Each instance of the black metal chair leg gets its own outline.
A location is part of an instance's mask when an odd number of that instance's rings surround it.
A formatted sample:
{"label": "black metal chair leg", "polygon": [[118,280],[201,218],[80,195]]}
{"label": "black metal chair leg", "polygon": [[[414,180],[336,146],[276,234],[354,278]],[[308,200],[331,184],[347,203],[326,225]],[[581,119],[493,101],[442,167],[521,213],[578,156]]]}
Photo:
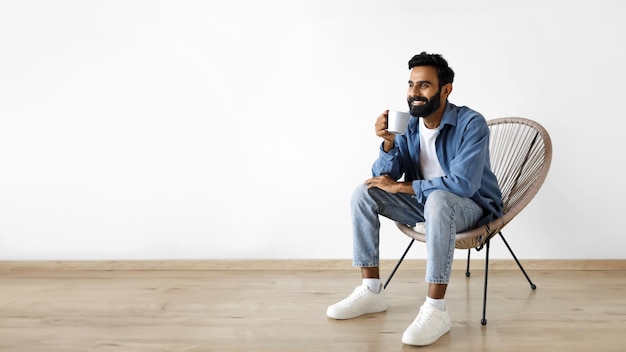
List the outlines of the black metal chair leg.
{"label": "black metal chair leg", "polygon": [[485,326],[487,324],[486,315],[487,292],[488,278],[489,253],[490,247],[490,240],[486,240],[486,253],[485,268],[484,285],[483,306],[481,325]]}
{"label": "black metal chair leg", "polygon": [[501,231],[499,233],[500,236],[503,241],[519,267],[529,283],[532,290],[536,290],[536,286],[531,280],[524,269],[504,237]]}
{"label": "black metal chair leg", "polygon": [[386,288],[389,283],[405,257],[410,249],[415,240],[416,239],[411,239],[411,241],[407,247],[403,254],[395,266],[393,270],[388,278],[385,283],[383,288],[386,289]]}
{"label": "black metal chair leg", "polygon": [[470,261],[471,249],[472,248],[468,249],[467,263],[465,276],[468,277],[470,277]]}

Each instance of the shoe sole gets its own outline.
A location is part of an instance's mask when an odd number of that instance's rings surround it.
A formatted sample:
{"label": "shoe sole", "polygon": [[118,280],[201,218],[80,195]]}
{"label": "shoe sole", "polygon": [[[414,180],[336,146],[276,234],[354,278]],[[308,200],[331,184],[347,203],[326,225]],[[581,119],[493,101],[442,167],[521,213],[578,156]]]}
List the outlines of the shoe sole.
{"label": "shoe sole", "polygon": [[338,320],[344,320],[353,319],[364,315],[384,312],[388,309],[386,307],[385,309],[379,310],[375,310],[364,312],[360,314],[356,315],[340,315],[342,314],[336,315],[332,314],[327,311],[327,316],[330,318]]}
{"label": "shoe sole", "polygon": [[450,332],[450,328],[448,330],[439,336],[434,339],[423,340],[419,341],[409,341],[408,337],[405,341],[405,337],[403,335],[402,342],[403,344],[415,346],[426,346],[434,343],[444,336]]}

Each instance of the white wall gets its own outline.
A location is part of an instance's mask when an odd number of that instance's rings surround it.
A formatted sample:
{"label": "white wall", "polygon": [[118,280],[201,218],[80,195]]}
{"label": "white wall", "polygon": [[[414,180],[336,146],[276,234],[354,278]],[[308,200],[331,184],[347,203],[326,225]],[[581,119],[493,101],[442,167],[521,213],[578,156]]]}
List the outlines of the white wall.
{"label": "white wall", "polygon": [[[520,258],[624,258],[625,232],[621,219],[626,192],[623,180],[623,84],[626,74],[624,1],[445,1],[253,1],[76,1],[5,1],[0,2],[0,260],[275,258],[350,258],[351,234],[348,203],[353,187],[367,178],[380,141],[373,133],[373,121],[385,108],[404,107],[409,57],[423,50],[444,54],[458,75],[450,101],[476,109],[489,118],[521,115],[541,122],[553,137],[554,157],[548,180],[533,202],[504,232]],[[384,221],[381,257],[396,258],[409,240]],[[493,258],[510,258],[500,242],[493,244]],[[424,258],[424,245],[414,247],[412,257]]]}

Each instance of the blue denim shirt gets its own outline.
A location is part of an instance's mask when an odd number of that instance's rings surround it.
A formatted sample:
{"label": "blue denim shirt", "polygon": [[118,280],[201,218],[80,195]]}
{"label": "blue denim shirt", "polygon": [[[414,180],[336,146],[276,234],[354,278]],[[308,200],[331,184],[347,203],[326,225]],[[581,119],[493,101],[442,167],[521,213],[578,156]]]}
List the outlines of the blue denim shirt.
{"label": "blue denim shirt", "polygon": [[447,102],[441,122],[441,129],[435,143],[438,160],[446,176],[429,179],[423,179],[420,174],[419,161],[420,143],[418,118],[411,117],[406,133],[402,135],[396,135],[393,149],[386,153],[381,147],[379,158],[374,162],[372,169],[373,176],[387,175],[397,181],[404,175],[404,181],[411,181],[415,194],[414,198],[420,203],[424,203],[429,194],[435,190],[445,190],[462,197],[470,198],[484,209],[484,215],[477,225],[483,225],[501,215],[503,207],[502,196],[496,178],[490,167],[489,150],[489,130],[485,119],[481,114],[466,107],[459,107]]}

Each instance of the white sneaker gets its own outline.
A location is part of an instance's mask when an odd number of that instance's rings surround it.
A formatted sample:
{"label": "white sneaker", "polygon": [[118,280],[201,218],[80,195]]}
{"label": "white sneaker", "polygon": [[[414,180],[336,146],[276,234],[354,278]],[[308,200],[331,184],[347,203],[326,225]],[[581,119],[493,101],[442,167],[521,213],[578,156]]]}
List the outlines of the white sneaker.
{"label": "white sneaker", "polygon": [[423,346],[431,344],[437,341],[443,335],[450,331],[450,318],[448,312],[440,310],[428,303],[424,303],[420,309],[419,314],[413,322],[404,332],[402,338],[402,342],[405,344],[419,346]]}
{"label": "white sneaker", "polygon": [[380,293],[374,293],[368,289],[367,285],[363,284],[363,285],[356,287],[354,291],[346,298],[339,302],[328,307],[327,312],[328,317],[336,319],[351,319],[366,314],[371,313],[384,312],[387,308],[387,304],[385,294],[381,284]]}

